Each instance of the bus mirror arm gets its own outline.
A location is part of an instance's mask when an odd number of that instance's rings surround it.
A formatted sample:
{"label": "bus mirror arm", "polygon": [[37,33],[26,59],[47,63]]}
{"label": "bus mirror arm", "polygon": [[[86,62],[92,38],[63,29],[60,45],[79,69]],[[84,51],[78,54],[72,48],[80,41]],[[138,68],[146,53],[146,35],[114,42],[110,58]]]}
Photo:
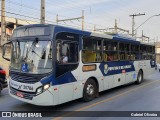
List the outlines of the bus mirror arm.
{"label": "bus mirror arm", "polygon": [[5,54],[7,49],[7,45],[11,43],[12,42],[8,42],[2,45],[2,58],[8,61],[10,61],[10,59],[5,57]]}

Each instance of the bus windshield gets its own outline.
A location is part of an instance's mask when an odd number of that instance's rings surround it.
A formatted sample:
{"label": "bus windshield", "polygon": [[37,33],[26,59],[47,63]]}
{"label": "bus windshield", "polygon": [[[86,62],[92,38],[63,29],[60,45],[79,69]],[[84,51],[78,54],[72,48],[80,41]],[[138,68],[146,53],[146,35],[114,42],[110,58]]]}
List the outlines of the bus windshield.
{"label": "bus windshield", "polygon": [[33,41],[14,41],[12,42],[12,46],[11,61],[10,70],[14,71],[30,73],[35,74],[39,74],[51,72],[52,68],[52,54],[51,45],[51,41],[40,41],[37,40]]}

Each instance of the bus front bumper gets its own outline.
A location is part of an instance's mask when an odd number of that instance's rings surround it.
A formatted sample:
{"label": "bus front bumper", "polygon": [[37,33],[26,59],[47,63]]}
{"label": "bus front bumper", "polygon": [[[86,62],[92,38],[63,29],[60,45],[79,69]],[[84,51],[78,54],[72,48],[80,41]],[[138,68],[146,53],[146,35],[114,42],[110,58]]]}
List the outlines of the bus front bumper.
{"label": "bus front bumper", "polygon": [[[15,94],[14,95],[12,89],[9,89],[9,93],[11,97],[12,95],[12,97],[24,102],[26,102],[34,105],[43,106],[52,106],[53,104],[53,96],[49,90],[47,90],[44,92],[36,96],[36,95],[31,98],[33,99],[28,99],[29,97],[28,98],[24,97],[18,97],[15,92]],[[21,93],[23,94],[22,91]]]}

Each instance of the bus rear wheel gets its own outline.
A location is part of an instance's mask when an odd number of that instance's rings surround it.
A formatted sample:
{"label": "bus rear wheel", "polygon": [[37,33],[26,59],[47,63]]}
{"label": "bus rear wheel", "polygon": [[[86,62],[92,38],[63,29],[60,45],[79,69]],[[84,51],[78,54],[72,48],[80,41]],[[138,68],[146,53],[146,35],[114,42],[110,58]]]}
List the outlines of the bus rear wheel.
{"label": "bus rear wheel", "polygon": [[96,82],[92,79],[88,79],[84,86],[83,93],[83,100],[87,102],[87,101],[91,101],[92,100],[96,97],[98,91]]}
{"label": "bus rear wheel", "polygon": [[143,72],[140,70],[138,73],[136,84],[141,84],[143,80]]}

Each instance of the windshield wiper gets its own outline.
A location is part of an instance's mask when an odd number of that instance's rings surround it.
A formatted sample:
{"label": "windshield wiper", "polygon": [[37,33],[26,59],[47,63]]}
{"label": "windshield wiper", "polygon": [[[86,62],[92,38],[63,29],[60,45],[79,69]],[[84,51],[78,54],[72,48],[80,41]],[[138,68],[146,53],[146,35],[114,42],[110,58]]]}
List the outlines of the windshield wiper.
{"label": "windshield wiper", "polygon": [[40,59],[41,57],[41,56],[33,50],[31,51],[36,54]]}
{"label": "windshield wiper", "polygon": [[38,42],[39,42],[37,37],[36,39],[35,37],[35,39],[32,44],[29,50],[27,49],[26,57],[24,59],[25,61],[28,57],[28,55],[31,51],[31,49],[33,53],[33,50],[35,54],[35,51],[33,49]]}

